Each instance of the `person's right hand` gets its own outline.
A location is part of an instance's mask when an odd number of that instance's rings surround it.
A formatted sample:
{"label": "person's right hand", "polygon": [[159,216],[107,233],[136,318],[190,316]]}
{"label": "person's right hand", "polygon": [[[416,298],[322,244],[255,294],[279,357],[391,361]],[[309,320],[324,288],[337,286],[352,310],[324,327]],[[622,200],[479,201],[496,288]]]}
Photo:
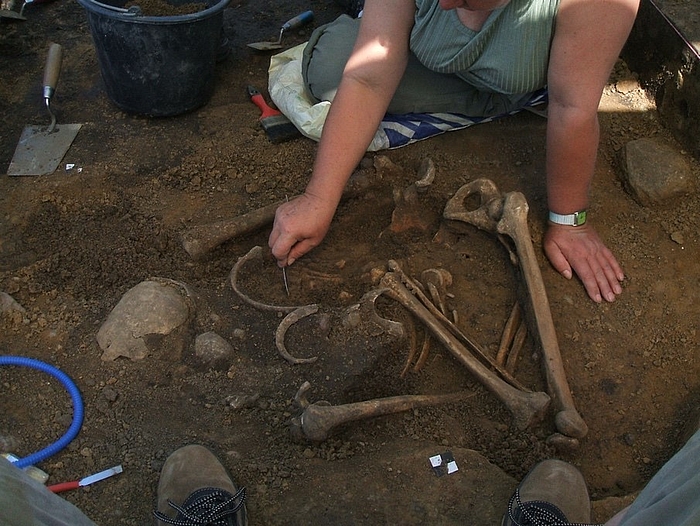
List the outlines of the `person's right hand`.
{"label": "person's right hand", "polygon": [[329,202],[315,196],[304,193],[298,197],[279,206],[276,212],[273,226],[268,242],[270,248],[280,267],[291,265],[296,260],[321,243],[329,228],[338,203]]}

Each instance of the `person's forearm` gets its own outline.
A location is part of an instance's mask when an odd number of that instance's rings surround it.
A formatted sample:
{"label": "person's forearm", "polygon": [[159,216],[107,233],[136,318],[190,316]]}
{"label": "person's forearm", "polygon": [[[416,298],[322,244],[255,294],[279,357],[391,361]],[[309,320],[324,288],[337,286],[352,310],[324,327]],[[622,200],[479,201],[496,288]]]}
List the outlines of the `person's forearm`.
{"label": "person's forearm", "polygon": [[408,41],[416,6],[412,0],[368,0],[354,49],[345,67],[344,73],[324,125],[311,179],[305,192],[337,206],[348,179],[366,151],[374,136],[405,70],[408,57]]}
{"label": "person's forearm", "polygon": [[306,192],[339,203],[344,186],[366,151],[385,112],[385,103],[372,93],[367,93],[370,89],[352,80],[344,80],[345,85],[338,90],[338,94],[334,100],[325,123],[315,160],[312,176],[307,186]]}
{"label": "person's forearm", "polygon": [[550,104],[548,112],[547,141],[547,186],[548,206],[550,210],[560,214],[567,214],[586,209],[589,204],[589,191],[594,172],[599,138],[599,127],[596,113],[588,114],[576,109],[562,107],[556,104]]}

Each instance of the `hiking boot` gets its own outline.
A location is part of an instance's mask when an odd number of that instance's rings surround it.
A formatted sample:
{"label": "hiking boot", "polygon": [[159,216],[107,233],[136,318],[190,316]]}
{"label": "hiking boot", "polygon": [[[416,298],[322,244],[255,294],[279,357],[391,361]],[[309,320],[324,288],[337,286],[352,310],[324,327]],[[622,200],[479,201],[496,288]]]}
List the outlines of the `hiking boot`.
{"label": "hiking boot", "polygon": [[157,526],[164,526],[170,524],[180,526],[196,526],[200,525],[221,526],[247,526],[247,515],[245,505],[245,489],[237,489],[224,467],[207,448],[197,445],[188,445],[177,450],[168,457],[162,468],[158,488],[158,509],[154,512]]}
{"label": "hiking boot", "polygon": [[502,526],[559,526],[588,524],[590,520],[590,501],[586,485],[581,473],[573,465],[557,460],[545,460],[534,467],[523,480],[509,501],[508,510],[502,520]]}

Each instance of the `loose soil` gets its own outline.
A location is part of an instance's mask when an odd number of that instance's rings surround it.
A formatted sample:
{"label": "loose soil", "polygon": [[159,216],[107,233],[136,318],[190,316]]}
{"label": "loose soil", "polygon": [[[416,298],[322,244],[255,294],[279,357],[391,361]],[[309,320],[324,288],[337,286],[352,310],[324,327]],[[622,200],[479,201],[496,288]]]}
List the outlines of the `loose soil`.
{"label": "loose soil", "polygon": [[[546,208],[544,182],[545,119],[528,112],[384,153],[394,168],[375,169],[376,154],[368,154],[358,170],[370,177],[382,176],[371,189],[341,205],[325,243],[288,269],[290,298],[284,292],[281,274],[269,257],[245,266],[239,284],[253,298],[267,304],[319,304],[319,313],[290,328],[285,344],[292,355],[320,357],[314,364],[291,365],[280,357],[273,341],[281,316],[254,309],[233,292],[228,279],[233,265],[255,245],[266,247],[269,228],[226,243],[202,261],[194,261],[183,249],[179,235],[190,227],[229,218],[303,191],[317,144],[304,138],[274,146],[268,141],[245,89],[250,83],[265,92],[269,56],[247,48],[247,42],[275,39],[282,23],[303,10],[314,9],[315,24],[285,36],[287,46],[306,41],[313,26],[332,20],[342,11],[334,2],[232,2],[226,10],[224,27],[232,52],[217,65],[216,89],[210,102],[199,110],[174,118],[152,119],[121,113],[106,96],[84,10],[75,2],[61,0],[26,8],[27,22],[1,21],[0,162],[6,170],[23,126],[48,121],[41,102],[42,68],[50,41],[64,45],[63,72],[53,104],[59,123],[85,123],[58,171],[43,177],[0,177],[0,287],[27,310],[0,318],[0,354],[28,356],[56,365],[73,378],[85,399],[85,420],[79,435],[66,449],[40,464],[54,482],[73,480],[119,463],[124,474],[64,496],[99,524],[142,524],[150,520],[160,468],[169,453],[187,443],[201,443],[212,449],[247,490],[251,524],[497,524],[514,484],[540,459],[561,457],[582,469],[594,501],[595,519],[602,521],[636,493],[680,445],[684,426],[698,402],[697,318],[700,314],[699,197],[695,194],[658,207],[640,207],[621,183],[620,152],[627,141],[649,136],[676,144],[658,122],[655,109],[622,63],[617,66],[600,107],[602,134],[590,216],[626,271],[625,290],[615,303],[598,305],[588,299],[579,282],[562,279],[549,265],[541,250]],[[376,276],[393,258],[416,279],[426,268],[445,268],[454,276],[447,305],[458,313],[459,326],[491,354],[496,352],[506,319],[516,299],[517,277],[506,252],[493,236],[472,229],[450,230],[440,219],[445,202],[460,186],[477,177],[490,177],[502,191],[522,190],[530,205],[529,221],[574,399],[590,430],[576,450],[557,450],[545,441],[554,431],[553,414],[526,432],[516,429],[504,407],[436,342],[424,368],[401,377],[410,342],[364,335],[341,327],[342,313],[376,285]],[[165,338],[148,341],[153,351],[143,360],[102,361],[95,333],[127,290],[152,277],[178,280],[197,292],[197,313],[190,336],[213,330],[231,343],[236,355],[222,366],[207,367],[195,358],[190,340],[181,349]],[[72,404],[60,385],[38,372],[5,366],[0,369],[0,445],[23,457],[58,439],[71,422]],[[299,413],[293,397],[308,379],[310,400],[340,404],[388,396],[468,391],[468,400],[344,425],[321,444],[299,443],[288,434],[288,421]],[[416,212],[429,219],[425,228],[392,233],[393,192],[413,184],[426,157],[436,164],[436,181],[417,199]],[[546,390],[537,347],[529,336],[515,374],[530,389]],[[452,450],[460,470],[455,474],[437,478],[428,467],[428,456]],[[382,315],[408,323],[405,312],[384,298],[377,305]],[[688,158],[697,177],[698,163]]]}

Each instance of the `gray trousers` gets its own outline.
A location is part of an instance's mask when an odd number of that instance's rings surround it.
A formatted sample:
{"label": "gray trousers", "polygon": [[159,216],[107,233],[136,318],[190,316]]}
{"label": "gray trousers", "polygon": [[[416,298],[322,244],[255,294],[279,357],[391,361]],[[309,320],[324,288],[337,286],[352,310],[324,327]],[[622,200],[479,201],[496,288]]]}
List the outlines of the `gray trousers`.
{"label": "gray trousers", "polygon": [[66,500],[51,492],[43,485],[31,478],[4,458],[0,456],[0,525],[9,526],[94,526],[93,522],[86,517],[80,510]]}
{"label": "gray trousers", "polygon": [[618,526],[695,526],[700,525],[700,430],[698,430],[677,454],[672,457],[649,482],[632,504]]}
{"label": "gray trousers", "polygon": [[[445,112],[462,114],[471,117],[485,117],[501,115],[521,108],[531,98],[532,94],[510,96],[497,93],[480,91],[456,75],[437,73],[423,66],[413,54],[410,54],[406,71],[386,112],[394,114],[417,113],[438,113]],[[334,21],[318,28],[313,32],[305,49],[302,64],[302,72],[307,92],[316,101],[332,101],[340,82],[345,65],[351,53],[357,36],[360,20],[343,15]]]}

